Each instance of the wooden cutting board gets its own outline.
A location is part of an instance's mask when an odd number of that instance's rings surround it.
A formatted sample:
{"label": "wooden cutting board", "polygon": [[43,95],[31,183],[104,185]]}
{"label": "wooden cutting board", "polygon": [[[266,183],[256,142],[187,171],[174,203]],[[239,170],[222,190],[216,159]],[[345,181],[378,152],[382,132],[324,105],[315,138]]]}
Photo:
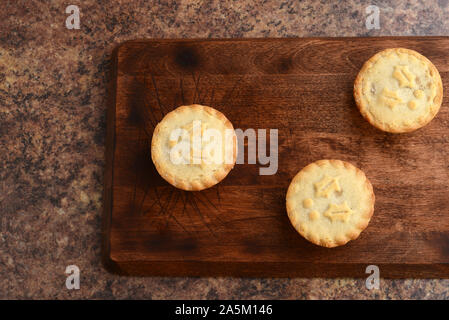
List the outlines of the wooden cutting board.
{"label": "wooden cutting board", "polygon": [[[378,265],[381,277],[449,277],[449,105],[446,96],[438,116],[427,126],[413,133],[396,135],[382,132],[369,125],[358,112],[353,99],[353,82],[364,61],[380,50],[392,47],[404,47],[416,50],[426,56],[436,65],[442,77],[445,93],[449,92],[449,37],[417,37],[413,38],[345,38],[293,39],[203,40],[151,40],[126,42],[115,49],[109,96],[103,228],[104,233],[103,256],[106,267],[111,271],[129,275],[196,276],[333,277],[337,276],[366,277],[365,268],[369,265]],[[276,175],[259,175],[260,164],[237,164],[226,179],[213,188],[199,192],[186,192],[173,188],[159,176],[151,160],[149,146],[154,126],[166,113],[180,105],[194,103],[209,105],[223,112],[238,129],[279,129],[279,166]],[[376,197],[375,212],[370,224],[358,239],[344,246],[331,249],[316,246],[303,239],[291,226],[285,210],[285,193],[292,177],[309,162],[328,158],[349,161],[364,171],[373,184]]]}

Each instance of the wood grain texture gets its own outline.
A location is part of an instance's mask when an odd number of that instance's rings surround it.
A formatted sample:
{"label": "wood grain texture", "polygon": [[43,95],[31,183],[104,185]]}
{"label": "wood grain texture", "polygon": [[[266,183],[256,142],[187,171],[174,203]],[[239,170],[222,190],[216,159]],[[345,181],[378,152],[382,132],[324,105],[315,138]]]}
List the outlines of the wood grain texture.
{"label": "wood grain texture", "polygon": [[[416,50],[430,59],[440,71],[445,92],[449,92],[449,37],[421,38],[265,39],[233,40],[155,40],[126,42],[115,50],[109,97],[103,228],[103,260],[109,270],[122,274],[172,276],[267,276],[271,277],[304,276],[334,277],[339,276],[364,277],[366,265],[379,265],[382,277],[449,277],[449,111],[446,97],[438,115],[429,125],[412,133],[396,135],[377,130],[364,120],[356,108],[352,93],[354,80],[364,61],[380,50],[392,47],[404,47]],[[260,164],[239,164],[218,186],[199,192],[186,192],[173,188],[158,175],[151,161],[149,144],[154,126],[168,112],[180,105],[194,103],[209,105],[223,112],[236,128],[279,129],[279,169],[273,176],[259,176]],[[344,246],[331,249],[315,246],[300,237],[289,223],[285,208],[285,194],[291,178],[308,163],[325,158],[341,159],[352,163],[365,172],[373,185],[376,197],[375,212],[370,224],[360,237]]]}

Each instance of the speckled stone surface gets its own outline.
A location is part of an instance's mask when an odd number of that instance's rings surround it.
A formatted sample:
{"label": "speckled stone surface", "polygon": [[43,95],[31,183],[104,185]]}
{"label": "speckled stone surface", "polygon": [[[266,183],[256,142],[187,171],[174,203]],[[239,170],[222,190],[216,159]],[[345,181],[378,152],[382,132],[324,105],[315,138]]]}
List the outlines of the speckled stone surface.
{"label": "speckled stone surface", "polygon": [[[67,299],[76,298],[196,299],[211,298],[233,299],[248,298],[318,299],[379,298],[395,299],[418,298],[449,299],[449,280],[381,280],[380,290],[366,290],[364,279],[251,279],[221,278],[130,278],[107,274],[100,261],[101,223],[105,138],[106,85],[109,74],[110,55],[114,46],[126,40],[140,38],[189,38],[349,36],[402,35],[449,35],[449,0],[429,1],[363,1],[264,1],[257,4],[253,1],[120,1],[77,1],[81,12],[81,30],[68,30],[65,26],[65,8],[71,1],[1,0],[0,20],[0,298]],[[73,263],[81,269],[81,289],[69,291],[65,286],[65,268]],[[365,26],[365,8],[372,3],[380,8],[380,30],[367,30]]]}

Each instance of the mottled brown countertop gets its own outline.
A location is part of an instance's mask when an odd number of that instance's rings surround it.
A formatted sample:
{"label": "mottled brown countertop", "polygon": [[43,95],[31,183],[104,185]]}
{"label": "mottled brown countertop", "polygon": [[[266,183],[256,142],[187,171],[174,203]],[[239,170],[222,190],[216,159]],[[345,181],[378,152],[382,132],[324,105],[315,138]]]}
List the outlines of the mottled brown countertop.
{"label": "mottled brown countertop", "polygon": [[[365,279],[249,279],[227,278],[135,278],[114,276],[106,272],[100,261],[101,226],[106,114],[106,90],[111,52],[116,45],[126,40],[140,38],[216,38],[403,35],[449,35],[449,0],[419,2],[375,1],[266,1],[257,5],[252,1],[182,1],[77,1],[81,14],[81,29],[68,31],[65,26],[67,1],[3,0],[0,15],[0,298],[142,298],[146,299],[259,298],[303,299],[308,298],[394,298],[449,298],[449,280],[381,280],[380,290],[366,290]],[[65,286],[65,268],[73,263],[81,269],[81,289],[69,291]],[[365,8],[372,4],[380,7],[380,30],[368,30],[365,25]]]}

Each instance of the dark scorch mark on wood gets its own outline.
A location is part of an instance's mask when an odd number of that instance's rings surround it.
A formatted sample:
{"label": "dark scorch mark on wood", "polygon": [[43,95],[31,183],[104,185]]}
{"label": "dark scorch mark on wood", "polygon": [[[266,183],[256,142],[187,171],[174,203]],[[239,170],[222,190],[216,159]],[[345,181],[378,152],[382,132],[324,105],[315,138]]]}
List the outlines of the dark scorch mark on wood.
{"label": "dark scorch mark on wood", "polygon": [[190,70],[190,71],[198,67],[200,59],[197,53],[194,48],[188,47],[179,47],[176,49],[175,56],[175,63],[183,69]]}

